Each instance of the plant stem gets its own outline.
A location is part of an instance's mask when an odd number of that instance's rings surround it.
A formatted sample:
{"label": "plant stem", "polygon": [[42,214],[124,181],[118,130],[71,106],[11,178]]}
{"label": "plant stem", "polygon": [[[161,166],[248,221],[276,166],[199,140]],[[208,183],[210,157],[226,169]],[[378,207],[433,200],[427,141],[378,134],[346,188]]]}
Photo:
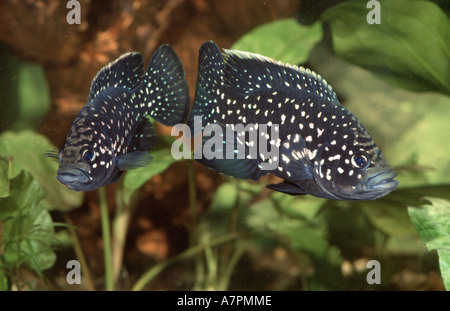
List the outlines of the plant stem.
{"label": "plant stem", "polygon": [[233,254],[233,255],[227,263],[227,265],[221,275],[217,286],[217,290],[220,291],[224,291],[228,289],[229,283],[234,270],[239,260],[244,253],[247,248],[246,245],[237,245]]}
{"label": "plant stem", "polygon": [[[197,229],[198,213],[196,201],[196,189],[195,180],[194,161],[195,160],[191,159],[187,161],[188,180],[189,194],[189,204],[191,213],[191,219],[189,228],[190,240],[189,246],[197,245],[198,241],[198,231]],[[195,260],[196,282],[194,286],[195,289],[202,286],[198,284],[203,284],[205,277],[205,271],[202,259],[198,257]]]}
{"label": "plant stem", "polygon": [[98,189],[99,199],[101,218],[102,232],[104,248],[104,258],[105,280],[105,288],[108,292],[114,290],[113,265],[112,261],[111,240],[111,235],[109,218],[106,194],[104,187]]}
{"label": "plant stem", "polygon": [[189,194],[189,203],[191,211],[191,226],[190,230],[191,238],[191,244],[196,241],[197,237],[197,231],[196,227],[197,223],[197,213],[198,215],[196,200],[196,194],[195,175],[194,168],[193,159],[191,159],[187,161],[188,166]]}
{"label": "plant stem", "polygon": [[201,244],[194,246],[154,266],[145,273],[135,284],[132,289],[132,291],[139,291],[143,289],[150,281],[162,271],[171,265],[179,261],[186,259],[199,253],[205,250],[206,248],[215,246],[237,238],[240,234],[234,233],[235,234],[230,234],[211,240],[209,243]]}
{"label": "plant stem", "polygon": [[70,217],[68,214],[64,213],[63,215],[66,223],[69,224],[67,228],[72,240],[74,249],[76,256],[80,263],[87,285],[88,290],[95,291],[95,287],[93,279],[91,273],[85,257],[79,240]]}
{"label": "plant stem", "polygon": [[[230,215],[228,229],[228,233],[232,234],[237,231],[239,213],[240,201],[240,192],[241,192],[239,183],[235,183],[236,189],[237,189],[235,201],[232,209]],[[221,258],[221,266],[220,270],[222,274],[227,272],[227,266],[229,265],[229,261],[232,255],[233,249],[233,242],[230,241],[223,246],[223,252]]]}
{"label": "plant stem", "polygon": [[[9,291],[11,290],[10,277],[6,272],[7,268],[4,265],[3,261],[3,257],[4,256],[0,255],[0,291]],[[1,231],[1,226],[0,229]]]}
{"label": "plant stem", "polygon": [[9,157],[8,162],[8,179],[11,180],[12,178],[12,172],[13,158],[11,157]]}
{"label": "plant stem", "polygon": [[136,206],[137,196],[137,191],[132,194],[128,204],[126,204],[123,198],[124,194],[124,187],[123,182],[120,182],[116,192],[115,200],[116,202],[116,209],[114,218],[112,224],[112,234],[114,242],[112,246],[113,270],[114,284],[117,284],[122,266],[123,261],[123,257],[126,239],[130,222],[131,217],[134,211]]}

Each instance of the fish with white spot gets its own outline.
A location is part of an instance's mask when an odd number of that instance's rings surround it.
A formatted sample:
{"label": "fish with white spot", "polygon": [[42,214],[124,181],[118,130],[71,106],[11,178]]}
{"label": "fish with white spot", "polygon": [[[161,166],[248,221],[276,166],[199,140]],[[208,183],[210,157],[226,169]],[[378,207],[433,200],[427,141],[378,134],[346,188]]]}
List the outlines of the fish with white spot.
{"label": "fish with white spot", "polygon": [[46,156],[58,158],[60,163],[57,175],[58,180],[72,190],[81,191],[93,190],[119,180],[124,170],[147,166],[153,160],[149,152],[156,142],[157,136],[148,117],[168,126],[172,126],[186,120],[189,110],[189,92],[182,64],[173,49],[167,45],[163,45],[152,55],[146,70],[141,54],[136,52],[126,53],[100,70],[92,81],[87,103],[77,115],[70,129],[64,146],[58,151],[49,151]]}
{"label": "fish with white spot", "polygon": [[[256,129],[260,125],[278,126],[278,139],[269,139],[271,145],[279,149],[279,156],[272,159],[280,161],[275,169],[263,170],[261,163],[268,160],[261,152],[257,157],[249,157],[245,148],[246,156],[237,158],[238,146],[243,139],[235,140],[235,159],[199,158],[199,162],[221,173],[240,178],[258,180],[261,176],[271,173],[283,179],[281,183],[268,185],[268,188],[293,195],[308,194],[319,197],[340,200],[372,200],[386,195],[397,188],[399,182],[393,179],[397,176],[365,128],[351,112],[340,104],[331,86],[319,75],[308,69],[281,63],[270,58],[251,53],[234,50],[224,50],[223,55],[215,43],[207,42],[202,45],[199,54],[198,76],[193,110],[188,124],[193,129],[195,116],[201,116],[203,125],[218,124],[223,127],[227,124],[254,124]],[[226,148],[227,137],[218,150]],[[236,133],[235,137],[243,135]]]}

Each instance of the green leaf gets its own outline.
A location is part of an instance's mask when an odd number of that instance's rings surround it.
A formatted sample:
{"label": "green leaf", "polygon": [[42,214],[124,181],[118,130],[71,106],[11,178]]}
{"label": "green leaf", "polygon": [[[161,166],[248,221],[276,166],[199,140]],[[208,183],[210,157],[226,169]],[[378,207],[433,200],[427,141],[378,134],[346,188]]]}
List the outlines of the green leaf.
{"label": "green leaf", "polygon": [[0,137],[0,156],[8,157],[12,157],[12,177],[17,176],[21,170],[25,170],[31,173],[43,188],[47,194],[47,198],[43,201],[44,206],[50,209],[57,209],[63,211],[67,211],[82,204],[83,197],[83,193],[73,191],[68,189],[56,179],[58,164],[55,160],[44,156],[47,151],[55,148],[46,137],[31,131],[26,130],[18,133],[10,132],[4,132]]}
{"label": "green leaf", "polygon": [[237,199],[238,191],[239,191],[235,184],[227,182],[218,187],[215,193],[211,204],[210,209],[215,210],[224,210],[228,212],[235,206]]}
{"label": "green leaf", "polygon": [[11,180],[10,189],[10,196],[1,200],[0,203],[0,219],[3,220],[7,219],[12,216],[16,216],[23,212],[32,209],[46,197],[46,193],[39,184],[32,176],[30,173],[22,171]]}
{"label": "green leaf", "polygon": [[279,212],[276,209],[273,202],[269,199],[266,199],[255,203],[250,206],[250,214],[246,220],[248,226],[254,230],[261,232],[267,232],[267,226],[269,222],[277,220],[280,216]]}
{"label": "green leaf", "polygon": [[[251,214],[247,219],[249,226],[259,231],[270,231],[286,238],[290,246],[293,250],[305,252],[317,258],[321,258],[325,256],[328,251],[330,246],[327,239],[325,227],[322,223],[318,223],[320,219],[315,219],[316,214],[325,201],[323,200],[303,200],[303,197],[296,197],[274,194],[274,198],[261,201],[256,203],[251,206]],[[291,209],[286,207],[289,205],[298,205]],[[286,209],[290,213],[294,213],[294,215],[287,214]],[[311,206],[311,202],[316,202]]]}
{"label": "green leaf", "polygon": [[450,201],[439,198],[426,197],[425,199],[431,204],[424,204],[421,208],[409,207],[408,211],[412,221],[416,228],[422,240],[426,245],[429,250],[437,250],[439,256],[439,260],[441,273],[446,289],[450,291],[450,211]]}
{"label": "green leaf", "polygon": [[323,20],[329,22],[331,28],[333,45],[336,53],[346,60],[369,69],[390,83],[409,89],[417,91],[437,91],[450,94],[450,36],[450,22],[442,10],[433,2],[404,0],[387,1],[381,2],[381,24],[368,24],[366,17],[369,11],[366,7],[366,1],[355,0],[346,2],[331,8],[322,15]]}
{"label": "green leaf", "polygon": [[296,65],[306,62],[312,49],[322,38],[322,25],[318,22],[310,26],[302,26],[293,18],[275,21],[258,27],[241,37],[232,47],[233,49],[255,53],[270,57],[279,61]]}
{"label": "green leaf", "polygon": [[39,274],[44,270],[50,268],[56,260],[56,256],[52,250],[54,227],[50,214],[40,202],[45,196],[45,192],[34,178],[28,173],[23,171],[11,180],[11,196],[0,200],[0,223],[3,227],[2,238],[3,244],[1,248],[3,251],[4,264],[11,268],[16,268],[23,264],[27,265]]}

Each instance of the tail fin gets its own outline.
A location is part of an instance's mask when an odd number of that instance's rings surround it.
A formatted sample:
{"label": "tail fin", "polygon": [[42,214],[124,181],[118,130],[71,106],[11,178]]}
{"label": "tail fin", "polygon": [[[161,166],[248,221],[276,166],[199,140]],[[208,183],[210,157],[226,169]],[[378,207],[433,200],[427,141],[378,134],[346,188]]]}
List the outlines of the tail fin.
{"label": "tail fin", "polygon": [[168,45],[162,45],[153,55],[150,60],[143,78],[143,82],[137,90],[137,94],[141,99],[143,103],[146,103],[149,108],[149,115],[157,121],[165,125],[170,126],[185,122],[188,116],[190,105],[190,101],[188,85],[185,79],[185,74],[183,66],[175,51]]}
{"label": "tail fin", "polygon": [[194,116],[202,116],[208,123],[211,110],[218,105],[219,91],[223,82],[223,75],[225,68],[225,63],[219,47],[213,41],[207,41],[201,47],[199,53],[198,68],[198,72],[193,110],[192,110],[188,124],[192,129],[194,125]]}

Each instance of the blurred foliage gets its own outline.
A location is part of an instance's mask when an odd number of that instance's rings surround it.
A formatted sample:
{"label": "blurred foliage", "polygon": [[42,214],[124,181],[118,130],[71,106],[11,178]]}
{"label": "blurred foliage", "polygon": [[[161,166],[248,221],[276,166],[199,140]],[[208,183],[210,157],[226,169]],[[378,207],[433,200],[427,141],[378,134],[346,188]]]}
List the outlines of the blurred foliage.
{"label": "blurred foliage", "polygon": [[336,54],[346,60],[366,68],[390,83],[416,91],[437,91],[450,94],[450,40],[450,22],[444,12],[434,3],[423,1],[400,0],[383,2],[381,6],[381,23],[377,25],[368,24],[366,20],[367,10],[365,1],[347,1],[330,9],[322,15],[322,19],[330,24],[332,33],[333,45]]}
{"label": "blurred foliage", "polygon": [[[261,266],[267,257],[291,258],[285,277],[274,276],[271,289],[301,289],[324,290],[353,289],[396,289],[391,283],[392,276],[404,268],[400,258],[415,260],[428,270],[427,261],[439,262],[445,286],[449,289],[448,212],[450,197],[450,145],[445,143],[450,139],[447,120],[450,110],[449,68],[450,54],[450,22],[444,11],[435,2],[396,0],[381,3],[381,25],[368,25],[366,19],[367,14],[366,1],[348,1],[326,10],[319,19],[308,26],[301,25],[294,19],[279,20],[256,28],[241,38],[232,48],[257,53],[297,65],[306,63],[329,81],[346,107],[355,114],[368,129],[390,162],[399,172],[400,188],[380,200],[365,202],[341,202],[306,196],[291,196],[266,190],[263,182],[255,183],[225,177],[206,212],[197,215],[193,205],[192,248],[154,267],[137,288],[141,289],[161,271],[178,260],[194,257],[196,270],[194,289],[245,289],[245,276],[275,269]],[[48,88],[41,67],[19,61],[1,48],[1,127],[10,130],[0,135],[0,289],[11,289],[13,272],[25,264],[40,274],[56,260],[51,249],[54,237],[53,226],[48,210],[68,211],[81,204],[84,195],[67,189],[56,180],[57,163],[43,156],[46,151],[54,148],[45,137],[25,128],[33,129],[48,109]],[[112,232],[119,258],[123,255],[128,223],[143,185],[155,175],[163,171],[175,161],[171,156],[169,145],[152,151],[154,162],[147,167],[127,172],[117,188],[116,198],[117,208]],[[381,285],[367,285],[365,263],[372,259],[380,261],[383,273]],[[252,265],[239,263],[252,255]],[[437,250],[438,258],[426,249]],[[356,263],[360,260],[364,262],[363,269]],[[331,50],[327,45],[327,39],[331,39]],[[194,205],[195,193],[190,193]],[[300,283],[288,283],[297,278]],[[420,201],[424,196],[429,203]]]}
{"label": "blurred foliage", "polygon": [[[435,91],[449,94],[450,62],[450,23],[448,18],[438,6],[430,2],[401,0],[382,3],[381,25],[368,25],[363,13],[368,11],[362,2],[350,1],[330,9],[322,15],[322,19],[330,24],[331,28],[333,48],[336,54],[346,60],[368,69],[377,76],[392,85],[411,90],[424,92]],[[419,204],[418,199],[438,193],[442,197],[448,198],[450,187],[448,155],[450,151],[450,145],[441,143],[450,139],[447,118],[450,108],[450,97],[441,94],[419,93],[411,94],[382,86],[378,89],[385,92],[385,96],[359,88],[345,99],[349,109],[353,111],[362,119],[366,117],[374,128],[385,128],[380,130],[386,138],[383,143],[384,154],[398,167],[400,186],[398,190],[386,198],[372,203],[380,203],[391,198],[404,198],[396,203],[422,207],[423,214],[417,208],[409,207],[409,215],[423,241],[426,242],[423,224],[425,213],[432,213],[432,207]],[[441,271],[445,286],[449,289],[448,265],[450,264],[445,244],[450,242],[448,234],[438,237],[446,242],[427,244],[429,249],[436,249],[439,255]],[[391,217],[397,220],[390,225],[385,223],[379,228],[390,235],[396,234],[411,226],[404,222],[406,228],[397,218]],[[383,214],[375,213],[372,220],[389,219],[387,211],[393,212],[392,204],[387,204]],[[442,219],[431,217],[427,219],[429,227],[438,227]],[[412,251],[420,249],[411,246],[418,243],[404,241],[396,247],[402,251],[402,246],[409,246]],[[370,109],[361,106],[361,97],[369,100]]]}
{"label": "blurred foliage", "polygon": [[17,130],[27,128],[36,129],[41,119],[48,111],[50,104],[50,96],[49,89],[44,71],[42,66],[22,61],[13,56],[6,47],[0,44],[0,130],[10,129]]}
{"label": "blurred foliage", "polygon": [[55,148],[47,138],[35,132],[42,118],[48,111],[50,104],[49,89],[42,66],[22,61],[13,56],[6,47],[0,46],[0,128],[2,132],[0,136],[0,290],[21,289],[28,285],[21,277],[21,268],[25,266],[35,271],[43,279],[43,271],[53,266],[56,260],[56,256],[53,250],[56,240],[54,226],[58,224],[53,222],[49,211],[57,209],[66,211],[79,206],[83,199],[83,194],[70,191],[58,182],[55,177],[58,166],[56,162],[44,156],[45,152]]}

